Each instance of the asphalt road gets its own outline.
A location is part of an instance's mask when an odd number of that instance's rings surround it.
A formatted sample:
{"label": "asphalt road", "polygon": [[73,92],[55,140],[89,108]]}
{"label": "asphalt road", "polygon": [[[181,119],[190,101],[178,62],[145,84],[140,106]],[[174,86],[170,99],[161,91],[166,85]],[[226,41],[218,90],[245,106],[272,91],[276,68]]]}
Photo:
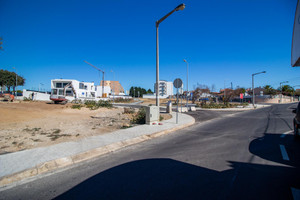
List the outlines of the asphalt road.
{"label": "asphalt road", "polygon": [[68,169],[38,177],[31,181],[0,192],[0,199],[134,199],[292,199],[299,194],[300,184],[300,142],[294,140],[292,133],[287,132],[292,130],[292,108],[296,108],[296,104],[284,104],[251,111],[236,113],[232,112],[198,111],[192,114],[197,121],[195,125],[180,131],[117,151],[87,162],[82,163]]}

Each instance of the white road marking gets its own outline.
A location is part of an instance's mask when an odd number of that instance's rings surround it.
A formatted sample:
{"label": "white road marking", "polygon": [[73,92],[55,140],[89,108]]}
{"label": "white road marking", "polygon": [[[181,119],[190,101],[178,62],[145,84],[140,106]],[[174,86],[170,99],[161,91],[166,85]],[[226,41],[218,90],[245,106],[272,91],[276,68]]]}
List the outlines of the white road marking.
{"label": "white road marking", "polygon": [[281,155],[282,153],[283,160],[285,160],[289,161],[289,158],[284,145],[280,145]]}
{"label": "white road marking", "polygon": [[291,188],[293,196],[293,199],[296,200],[300,199],[300,190],[295,188]]}
{"label": "white road marking", "polygon": [[288,134],[294,132],[292,131],[288,131],[284,133],[279,137],[283,138]]}

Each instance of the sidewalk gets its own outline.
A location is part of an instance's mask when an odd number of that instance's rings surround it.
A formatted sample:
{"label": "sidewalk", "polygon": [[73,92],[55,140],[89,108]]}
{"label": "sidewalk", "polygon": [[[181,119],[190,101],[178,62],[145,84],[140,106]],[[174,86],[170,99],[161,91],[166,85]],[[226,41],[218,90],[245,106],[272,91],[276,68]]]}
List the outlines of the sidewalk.
{"label": "sidewalk", "polygon": [[0,156],[0,187],[40,174],[70,165],[96,157],[122,148],[131,145],[151,139],[189,126],[195,123],[194,118],[188,115],[179,113],[178,116],[178,124],[176,124],[176,113],[173,113],[171,119],[164,121],[162,121],[163,125],[142,125],[126,129],[123,129],[102,135],[85,138],[76,142],[67,142],[45,147],[32,149],[1,155]]}

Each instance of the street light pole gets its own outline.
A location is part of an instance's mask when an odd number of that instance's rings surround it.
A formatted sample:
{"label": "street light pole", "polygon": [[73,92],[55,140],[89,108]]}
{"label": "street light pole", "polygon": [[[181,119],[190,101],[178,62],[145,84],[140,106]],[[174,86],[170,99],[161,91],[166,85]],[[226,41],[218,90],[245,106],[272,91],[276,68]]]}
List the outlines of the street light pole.
{"label": "street light pole", "polygon": [[253,108],[255,108],[255,101],[254,86],[254,76],[262,73],[266,73],[266,71],[261,71],[263,72],[260,72],[252,74],[252,90],[253,96],[252,100]]}
{"label": "street light pole", "polygon": [[285,82],[280,82],[281,95],[280,96],[280,103],[282,103],[282,83],[288,83],[288,81],[283,81]]}
{"label": "street light pole", "polygon": [[186,63],[187,67],[187,87],[186,100],[186,107],[188,107],[188,62],[184,59],[183,61]]}
{"label": "street light pole", "polygon": [[156,106],[159,106],[159,29],[159,24],[173,13],[176,11],[183,10],[185,8],[185,4],[180,4],[174,9],[166,15],[159,20],[156,21]]}

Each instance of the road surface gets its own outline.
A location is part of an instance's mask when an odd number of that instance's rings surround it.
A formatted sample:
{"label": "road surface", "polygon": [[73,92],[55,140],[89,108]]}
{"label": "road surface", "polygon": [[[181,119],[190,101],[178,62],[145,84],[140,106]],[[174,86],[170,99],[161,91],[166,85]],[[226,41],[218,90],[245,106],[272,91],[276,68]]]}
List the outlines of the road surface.
{"label": "road surface", "polygon": [[240,112],[200,111],[192,113],[196,120],[196,124],[180,131],[123,149],[61,171],[41,176],[6,190],[0,191],[0,199],[139,199],[289,199],[298,198],[300,186],[300,142],[294,140],[292,133],[292,110],[297,104],[284,104],[251,111]]}

